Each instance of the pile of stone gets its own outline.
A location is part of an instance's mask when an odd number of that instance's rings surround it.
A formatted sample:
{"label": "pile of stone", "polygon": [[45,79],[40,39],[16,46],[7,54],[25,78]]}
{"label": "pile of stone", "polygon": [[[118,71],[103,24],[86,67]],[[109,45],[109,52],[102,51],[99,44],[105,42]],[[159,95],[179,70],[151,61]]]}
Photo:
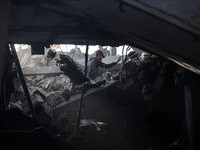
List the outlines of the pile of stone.
{"label": "pile of stone", "polygon": [[[25,78],[27,85],[28,90],[34,107],[39,110],[45,111],[44,112],[51,117],[52,117],[52,108],[65,101],[69,101],[70,97],[71,96],[67,93],[72,89],[72,84],[70,79],[66,76],[62,75],[58,76],[51,76],[40,75],[36,76],[26,76]],[[13,108],[17,107],[18,108],[24,112],[24,114],[28,114],[31,112],[30,111],[22,86],[19,86],[19,87],[13,95],[13,99],[11,103],[10,102],[10,107]],[[20,80],[15,80],[18,81]]]}

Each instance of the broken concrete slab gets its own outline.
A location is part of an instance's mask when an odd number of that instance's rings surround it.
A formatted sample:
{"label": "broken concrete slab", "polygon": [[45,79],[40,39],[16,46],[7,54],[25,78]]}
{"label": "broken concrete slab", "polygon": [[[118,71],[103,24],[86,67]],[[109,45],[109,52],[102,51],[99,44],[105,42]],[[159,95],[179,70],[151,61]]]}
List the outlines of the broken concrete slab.
{"label": "broken concrete slab", "polygon": [[[83,97],[87,97],[89,95],[96,93],[105,89],[110,86],[116,82],[118,81],[113,80],[109,80],[111,81],[108,81],[104,84],[99,87],[94,88],[94,87],[90,89],[88,89],[86,93],[85,93]],[[79,93],[77,93],[73,95],[71,95],[70,99],[68,101],[64,101],[53,108],[53,110],[55,110],[59,109],[59,108],[69,104],[69,103],[79,100],[81,96],[81,92]]]}
{"label": "broken concrete slab", "polygon": [[63,74],[63,71],[60,70],[58,66],[42,66],[44,67],[30,68],[23,68],[22,71],[25,77],[26,76],[41,75],[53,75],[51,74],[58,75]]}

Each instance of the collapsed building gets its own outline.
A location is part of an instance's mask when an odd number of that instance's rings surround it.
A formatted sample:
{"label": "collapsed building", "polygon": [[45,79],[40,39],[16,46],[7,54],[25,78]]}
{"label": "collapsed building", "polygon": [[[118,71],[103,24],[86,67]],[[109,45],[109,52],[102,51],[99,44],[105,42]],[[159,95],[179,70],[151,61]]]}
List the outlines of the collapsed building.
{"label": "collapsed building", "polygon": [[[172,2],[166,1],[127,0],[95,1],[88,0],[82,1],[44,1],[6,0],[0,2],[1,11],[0,15],[1,23],[0,29],[1,49],[1,99],[0,104],[1,110],[0,149],[12,149],[16,148],[25,149],[122,149],[142,149],[146,150],[153,149],[199,149],[199,92],[199,45],[200,28],[199,23],[199,1],[176,1]],[[106,54],[105,63],[117,57],[108,55],[114,53],[115,48],[122,45],[129,45],[122,48],[123,60],[114,68],[100,70],[98,78],[94,81],[86,76],[89,45],[98,45]],[[43,49],[53,44],[65,44],[86,45],[86,50],[84,54],[76,47],[68,53],[56,53],[51,49]],[[31,44],[27,53],[22,52],[17,55],[14,44]],[[112,52],[101,46],[113,46]],[[49,52],[50,57],[46,57],[46,52]],[[137,51],[135,47],[144,51]]]}
{"label": "collapsed building", "polygon": [[[184,98],[183,77],[185,69],[162,57],[139,51],[129,50],[129,54],[125,55],[123,61],[118,65],[116,69],[105,70],[99,73],[99,77],[93,81],[84,76],[84,68],[79,61],[76,63],[76,59],[72,59],[69,54],[54,54],[51,58],[52,63],[46,63],[48,58],[45,54],[38,57],[28,55],[30,52],[30,47],[28,47],[23,54],[17,56],[28,57],[26,63],[24,59],[20,59],[23,64],[24,68],[22,68],[29,93],[38,118],[51,134],[56,135],[61,138],[68,139],[71,143],[71,136],[75,129],[76,119],[75,115],[77,110],[71,110],[70,105],[77,105],[77,101],[81,98],[81,94],[84,90],[84,98],[99,92],[105,93],[98,98],[103,99],[108,96],[114,103],[109,107],[119,107],[115,111],[123,110],[123,115],[119,113],[121,121],[123,121],[124,127],[120,132],[126,132],[126,130],[133,130],[133,127],[140,132],[129,135],[120,135],[124,138],[135,144],[135,147],[145,149],[150,147],[169,148],[173,147],[178,148],[185,146],[182,140],[179,136],[184,117]],[[26,115],[32,115],[25,94],[15,67],[15,62],[13,66],[8,74],[15,74],[13,80],[7,79],[4,81],[8,81],[16,87],[10,94],[9,103],[9,108],[16,108],[22,111]],[[100,122],[96,118],[83,119],[82,117],[80,127],[88,126],[85,130],[91,130],[95,125],[97,134],[106,134],[100,132],[104,131],[112,133],[105,128],[111,124],[111,122]],[[82,144],[74,142],[79,147],[88,149],[89,143],[81,142]],[[142,135],[142,139],[135,140],[136,135],[138,139],[138,134],[148,134]],[[44,71],[45,66],[50,69]],[[142,141],[143,145],[136,145]],[[134,148],[128,145],[127,148]],[[7,92],[9,87],[5,87]],[[87,85],[84,88],[84,82]],[[89,136],[88,139],[94,138]],[[152,138],[150,142],[149,136]],[[56,66],[57,63],[61,65]],[[86,110],[88,107],[86,103]],[[65,113],[70,111],[70,113]],[[178,142],[174,145],[172,144]]]}

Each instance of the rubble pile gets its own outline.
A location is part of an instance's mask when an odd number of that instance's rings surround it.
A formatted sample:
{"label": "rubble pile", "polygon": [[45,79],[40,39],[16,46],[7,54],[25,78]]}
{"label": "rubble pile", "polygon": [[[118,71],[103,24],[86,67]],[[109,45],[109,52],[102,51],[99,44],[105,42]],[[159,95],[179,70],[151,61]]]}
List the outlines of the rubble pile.
{"label": "rubble pile", "polygon": [[[72,85],[71,81],[68,77],[63,75],[57,76],[47,76],[41,75],[39,76],[27,76],[25,77],[30,96],[34,107],[39,107],[43,109],[46,114],[52,117],[52,108],[61,103],[64,101],[68,101],[70,98],[70,94],[66,93],[72,89]],[[17,107],[18,108],[24,112],[25,114],[29,114],[30,112],[26,98],[25,98],[22,86],[20,86],[14,95],[16,101],[11,102],[10,107],[13,108]]]}
{"label": "rubble pile", "polygon": [[133,51],[126,56],[126,57],[122,63],[120,72],[112,78],[120,80],[119,81],[119,82],[115,84],[122,92],[126,92],[131,87],[135,88],[134,91],[139,91],[137,92],[141,94],[142,99],[144,99],[144,101],[148,103],[150,101],[159,93],[163,86],[169,74],[175,79],[175,73],[178,66],[172,62],[158,56],[157,56],[150,54],[143,54],[145,53],[140,54]]}
{"label": "rubble pile", "polygon": [[[79,59],[84,57],[79,48],[72,49],[69,53],[57,52],[52,49],[45,49],[45,55],[31,55],[31,51],[30,46],[24,48],[20,47],[18,53],[20,64],[21,62],[22,69],[25,74],[25,79],[33,105],[37,111],[41,112],[41,111],[45,112],[48,116],[52,118],[52,109],[58,105],[63,102],[69,101],[72,95],[80,94],[82,91],[84,82],[87,82],[85,93],[89,89],[93,87],[99,87],[99,85],[105,84],[106,81],[110,81],[112,76],[111,72],[104,72],[102,76],[96,79],[96,84],[92,85],[87,77],[85,79],[84,72],[84,68],[78,63],[75,60]],[[16,86],[12,101],[10,103],[10,108],[17,108],[21,110],[26,114],[30,114],[30,110],[19,78],[17,72],[14,79],[13,78],[14,83],[12,83]],[[57,70],[60,69],[60,72]]]}
{"label": "rubble pile", "polygon": [[[140,55],[134,52],[130,52],[125,59],[121,68],[121,73],[114,77],[119,79],[119,82],[117,82],[113,85],[108,88],[108,96],[114,101],[116,105],[126,107],[134,112],[134,114],[140,114],[144,113],[144,118],[142,118],[145,122],[149,130],[145,131],[152,137],[156,136],[157,140],[161,143],[168,145],[172,142],[176,141],[179,137],[178,136],[184,116],[184,87],[178,85],[175,81],[178,75],[180,77],[180,67],[172,62],[161,57],[150,54],[142,54]],[[128,113],[124,120],[132,120],[133,118],[132,114]]]}
{"label": "rubble pile", "polygon": [[[135,122],[134,118],[145,120],[146,126],[144,133],[150,135],[148,136],[155,138],[154,141],[159,141],[158,143],[169,145],[176,141],[181,141],[177,135],[184,117],[184,97],[183,87],[184,81],[182,76],[184,71],[185,70],[170,61],[161,57],[150,54],[135,51],[131,51],[128,55],[124,56],[119,72],[115,74],[110,71],[104,71],[98,78],[93,81],[86,77],[82,67],[68,55],[62,53],[59,56],[52,51],[50,59],[53,63],[43,63],[43,65],[49,64],[51,66],[57,63],[59,64],[59,69],[63,72],[60,74],[54,74],[56,73],[41,75],[36,74],[32,76],[24,76],[33,105],[42,124],[49,123],[54,127],[55,131],[50,132],[65,139],[72,134],[76,125],[71,120],[67,113],[61,114],[56,121],[52,122],[53,116],[53,109],[61,104],[61,103],[68,104],[72,101],[72,95],[76,96],[80,99],[82,91],[86,95],[93,93],[98,90],[106,89],[106,98],[108,90],[108,96],[113,100],[116,105],[126,107],[124,121],[124,127],[125,129],[133,127],[132,122]],[[30,115],[30,109],[27,101],[16,70],[15,69],[14,74],[13,84],[15,88],[14,92],[12,92],[9,104],[10,108],[16,108],[20,110],[26,115]],[[89,126],[95,127],[95,131],[101,131],[101,127],[106,124],[102,122],[99,122],[95,119],[82,119],[80,127],[85,128]],[[133,138],[136,144],[139,139],[134,139],[130,132],[130,139]],[[79,58],[77,50],[77,55],[72,53],[73,57]],[[38,67],[37,65],[42,63],[37,63],[32,66]],[[25,62],[23,66],[28,66]],[[145,114],[143,119],[141,114]],[[30,59],[28,63],[32,64]],[[56,62],[54,59],[56,56]]]}

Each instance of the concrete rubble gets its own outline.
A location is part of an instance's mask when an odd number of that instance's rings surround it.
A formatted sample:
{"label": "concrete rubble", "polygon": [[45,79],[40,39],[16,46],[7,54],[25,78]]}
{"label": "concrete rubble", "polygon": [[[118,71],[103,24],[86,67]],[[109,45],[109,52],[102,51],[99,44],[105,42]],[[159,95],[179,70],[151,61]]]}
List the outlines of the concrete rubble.
{"label": "concrete rubble", "polygon": [[[153,126],[153,131],[156,128],[162,128],[162,127],[156,125],[152,120],[155,116],[159,121],[160,116],[154,115],[158,106],[162,107],[161,100],[162,99],[166,100],[163,93],[168,93],[167,98],[169,99],[177,96],[177,91],[181,93],[181,89],[174,88],[177,85],[181,85],[182,83],[181,77],[183,69],[171,62],[161,57],[139,51],[132,51],[128,53],[117,67],[119,68],[107,70],[100,70],[99,77],[93,81],[84,78],[84,60],[78,51],[73,50],[69,55],[64,54],[60,54],[60,61],[58,55],[52,66],[45,66],[48,67],[56,67],[60,69],[60,73],[54,70],[54,73],[50,74],[51,71],[47,71],[42,75],[39,73],[25,74],[25,77],[28,89],[31,96],[32,102],[37,112],[42,119],[55,127],[55,134],[64,138],[68,138],[72,133],[72,129],[74,132],[75,125],[74,120],[69,117],[66,113],[60,115],[56,121],[52,122],[54,117],[54,112],[71,103],[72,104],[81,97],[84,82],[86,82],[86,89],[84,92],[84,97],[105,89],[108,89],[108,97],[112,99],[116,106],[125,107],[135,111],[137,110],[136,105],[142,105],[146,114],[146,120],[149,126]],[[30,114],[30,111],[24,95],[22,87],[20,86],[14,96],[14,100],[10,104],[10,108],[17,108],[21,110],[26,114]],[[106,125],[107,123],[100,122],[94,119],[82,119],[80,127],[89,126],[91,125],[96,127],[96,131],[100,131],[102,126]],[[124,128],[129,128],[131,123],[129,114],[125,119]],[[179,139],[170,132],[172,136],[168,137],[173,139],[168,143],[168,145]],[[115,55],[104,58],[110,61],[116,59]],[[177,123],[172,125],[179,128],[181,116]],[[61,64],[60,66],[55,66],[57,60]],[[66,69],[63,64],[67,64],[69,70]],[[174,131],[171,124],[168,129]],[[179,100],[178,102],[173,105],[179,105],[179,102],[182,104]],[[176,77],[176,85],[170,82],[174,82]],[[177,111],[173,110],[176,115]],[[71,55],[74,59],[68,56]],[[164,124],[163,128],[167,127]],[[18,80],[16,82],[19,86]],[[182,111],[182,107],[179,110]]]}
{"label": "concrete rubble", "polygon": [[[53,109],[49,107],[47,107],[47,105],[48,104],[53,106],[50,107],[54,107],[54,105],[56,105],[64,101],[68,101],[69,100],[69,96],[65,94],[66,91],[70,91],[72,87],[72,84],[67,76],[62,75],[58,76],[49,76],[40,75],[36,76],[26,76],[27,88],[28,86],[29,93],[32,99],[33,104],[35,107],[40,104],[42,104],[43,107],[46,112],[48,112],[50,111],[45,109]],[[29,112],[28,104],[27,103],[24,96],[21,95],[24,95],[21,85],[17,91],[17,94],[15,95],[16,99],[20,97],[21,97],[20,101],[21,101],[20,105],[18,101],[15,103],[19,105],[18,107],[21,107],[25,114],[28,114]],[[11,106],[11,107],[15,107],[13,103]],[[46,104],[45,104],[42,103],[46,103]]]}
{"label": "concrete rubble", "polygon": [[[54,50],[47,48],[44,55],[31,55],[31,50],[30,46],[26,46],[20,45],[17,52],[22,69],[27,85],[34,107],[42,107],[45,113],[52,118],[52,110],[58,106],[63,105],[79,98],[82,90],[83,86],[84,76],[84,55],[81,51],[80,48],[76,47],[68,52],[61,52],[59,51],[55,53]],[[9,103],[11,108],[18,108],[24,112],[25,114],[29,114],[30,112],[26,98],[23,92],[23,88],[22,88],[20,80],[18,76],[14,79],[14,85],[16,85],[16,93],[15,91],[13,102]],[[95,80],[100,82],[105,83],[104,79],[108,81],[105,85],[108,85],[111,79],[113,72],[119,71],[119,64],[118,67],[114,67],[109,70],[102,70],[99,74],[103,73],[101,77],[100,77]],[[74,60],[73,64],[75,70],[78,69],[77,72],[73,72],[73,69],[69,69],[71,73],[70,75],[68,70],[65,75],[65,72],[62,68],[64,66],[58,66],[58,59],[62,59],[62,57],[64,62],[66,58],[72,61]],[[114,61],[118,58],[112,55],[111,58],[105,58],[104,63],[111,63],[108,61]],[[102,88],[90,90],[86,95],[97,91]],[[106,54],[106,56],[109,51],[107,49],[103,49]],[[53,45],[50,47],[54,48],[59,45]],[[45,57],[49,54],[54,56]],[[79,82],[81,75],[83,79]],[[94,57],[92,55],[88,57]]]}
{"label": "concrete rubble", "polygon": [[[157,76],[151,84],[146,81],[144,71],[146,71],[145,66],[150,66],[148,65],[156,62],[157,66],[162,68],[163,62],[157,56],[146,54],[139,50],[131,51],[124,59],[121,63],[121,68],[120,64],[107,70],[103,68],[99,71],[99,77],[95,81],[96,83],[100,82],[103,86],[97,88],[91,85],[90,81],[84,78],[84,56],[81,52],[79,48],[72,49],[69,53],[58,53],[54,55],[55,58],[50,59],[44,55],[40,56],[30,56],[30,47],[22,49],[18,53],[23,69],[29,92],[33,101],[33,106],[41,105],[46,113],[52,118],[52,110],[68,103],[79,98],[83,87],[83,83],[86,81],[90,84],[85,95],[93,93],[117,83],[120,81],[123,91],[129,86],[137,83],[141,81],[143,85],[142,92],[145,101],[150,101],[151,97],[159,92],[160,87],[165,79],[161,76]],[[17,107],[24,111],[26,115],[29,113],[25,97],[21,96],[23,95],[23,90],[20,86],[16,95],[23,98],[14,103],[12,101],[11,107]],[[102,60],[106,63],[114,62],[117,58],[117,56],[109,56]],[[72,68],[70,69],[68,64],[68,70],[65,70],[64,65],[58,66],[57,65],[58,62],[62,64],[66,63],[66,61],[72,62]],[[100,47],[100,49],[104,50],[107,56],[109,51],[105,48]],[[162,75],[165,71],[161,69],[159,74]],[[128,85],[123,84],[123,82],[127,82],[128,80]],[[50,50],[45,49],[46,53]],[[152,91],[151,92],[150,96],[148,91]],[[135,78],[137,74],[138,79]],[[156,66],[152,67],[153,70]]]}
{"label": "concrete rubble", "polygon": [[[140,55],[131,51],[127,56],[127,60],[124,64],[121,69],[119,82],[116,82],[112,85],[108,87],[108,95],[113,101],[117,106],[124,107],[128,108],[133,111],[135,115],[138,114],[145,114],[141,120],[145,121],[144,133],[156,138],[152,140],[156,143],[151,148],[156,146],[160,147],[157,149],[163,149],[163,144],[166,147],[172,143],[179,140],[179,136],[177,136],[181,128],[182,122],[184,119],[184,90],[183,86],[184,84],[183,75],[184,69],[180,67],[172,62],[167,60],[164,58],[150,54]],[[129,112],[125,118],[125,127],[130,128],[130,126],[134,120]],[[133,138],[137,144],[140,140],[145,142],[143,143],[148,143],[149,139],[147,141],[140,139]],[[147,147],[139,145],[138,146],[142,149],[148,148],[149,144]],[[155,141],[160,141],[161,145],[157,144]],[[180,148],[181,144],[177,145],[177,148]],[[139,134],[134,136],[139,136]],[[133,117],[137,118],[136,116]]]}

